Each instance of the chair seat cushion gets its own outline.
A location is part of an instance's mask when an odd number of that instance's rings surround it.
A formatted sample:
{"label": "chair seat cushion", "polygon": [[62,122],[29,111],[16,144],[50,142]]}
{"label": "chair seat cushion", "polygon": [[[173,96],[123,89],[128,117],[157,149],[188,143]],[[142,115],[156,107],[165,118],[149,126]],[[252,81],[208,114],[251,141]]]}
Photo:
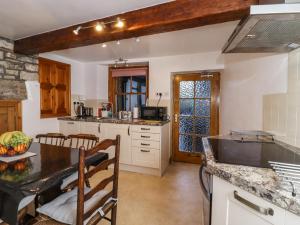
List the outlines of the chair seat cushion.
{"label": "chair seat cushion", "polygon": [[[77,195],[78,189],[76,188],[71,191],[65,193],[61,195],[52,201],[48,203],[37,209],[37,213],[38,212],[51,218],[59,222],[72,225],[76,224],[77,206]],[[104,190],[102,190],[95,194],[92,198],[85,202],[84,209],[86,213],[89,209],[90,209],[104,197],[108,192]],[[85,193],[89,192],[90,190],[89,188],[85,188]],[[89,219],[86,220],[84,224],[86,224],[87,223]]]}

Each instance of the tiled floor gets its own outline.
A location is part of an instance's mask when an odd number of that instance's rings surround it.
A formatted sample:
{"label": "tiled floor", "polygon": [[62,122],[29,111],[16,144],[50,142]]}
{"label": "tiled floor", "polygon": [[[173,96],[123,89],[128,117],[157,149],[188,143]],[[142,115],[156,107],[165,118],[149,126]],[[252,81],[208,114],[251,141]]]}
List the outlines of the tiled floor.
{"label": "tiled floor", "polygon": [[[199,167],[198,165],[179,163],[175,163],[170,165],[166,173],[162,178],[153,176],[121,171],[119,181],[119,199],[117,223],[119,225],[202,225],[202,204],[201,189],[199,185],[198,171]],[[101,176],[99,175],[90,182],[94,183]],[[103,221],[98,224],[103,225],[110,224],[106,221]]]}

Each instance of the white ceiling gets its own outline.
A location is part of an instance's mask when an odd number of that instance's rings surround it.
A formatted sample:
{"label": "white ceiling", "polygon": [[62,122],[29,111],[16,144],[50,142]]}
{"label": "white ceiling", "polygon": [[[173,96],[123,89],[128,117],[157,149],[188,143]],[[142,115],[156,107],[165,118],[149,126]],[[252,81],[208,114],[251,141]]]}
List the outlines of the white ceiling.
{"label": "white ceiling", "polygon": [[104,48],[100,44],[76,48],[52,52],[55,54],[79,61],[85,62],[102,61],[107,61],[114,60],[120,57],[127,59],[142,58],[187,54],[205,52],[220,51],[238,23],[237,21],[233,22],[230,22],[184,30],[158,34],[141,37],[139,43],[135,42],[135,39],[131,39],[121,40],[121,44],[117,46],[116,42],[112,42],[106,43],[108,47]]}
{"label": "white ceiling", "polygon": [[49,31],[101,18],[150,6],[167,2],[169,0],[88,0],[0,0],[0,36],[16,40],[22,38]]}

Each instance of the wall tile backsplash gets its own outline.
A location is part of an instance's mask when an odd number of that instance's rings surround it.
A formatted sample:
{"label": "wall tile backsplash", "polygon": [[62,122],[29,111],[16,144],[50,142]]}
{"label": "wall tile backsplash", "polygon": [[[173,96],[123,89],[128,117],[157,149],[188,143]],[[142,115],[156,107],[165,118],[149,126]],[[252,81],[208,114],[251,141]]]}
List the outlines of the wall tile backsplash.
{"label": "wall tile backsplash", "polygon": [[290,53],[289,52],[288,73],[288,89],[287,93],[273,94],[269,95],[265,95],[263,101],[263,126],[264,130],[269,131],[277,135],[277,139],[278,139],[287,143],[295,146],[300,147],[300,50],[296,50]]}

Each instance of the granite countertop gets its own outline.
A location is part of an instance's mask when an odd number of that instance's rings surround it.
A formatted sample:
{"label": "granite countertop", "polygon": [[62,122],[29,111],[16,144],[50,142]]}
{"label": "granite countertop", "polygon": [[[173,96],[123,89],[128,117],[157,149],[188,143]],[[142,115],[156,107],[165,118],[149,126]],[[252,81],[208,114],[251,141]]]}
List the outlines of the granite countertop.
{"label": "granite countertop", "polygon": [[170,122],[170,120],[164,121],[145,120],[139,119],[122,120],[115,118],[107,118],[89,117],[84,118],[76,117],[62,117],[57,119],[60,120],[72,121],[91,122],[107,123],[122,124],[140,125],[155,126],[162,126]]}
{"label": "granite countertop", "polygon": [[[207,163],[207,167],[210,172],[214,175],[227,181],[232,184],[261,198],[293,213],[300,216],[300,190],[297,191],[297,196],[295,197],[292,196],[292,190],[291,186],[284,186],[280,181],[280,179],[277,175],[272,169],[251,167],[247,166],[236,165],[217,163],[210,149],[205,147],[205,154]],[[207,140],[208,139],[204,138],[203,145],[209,145]]]}

